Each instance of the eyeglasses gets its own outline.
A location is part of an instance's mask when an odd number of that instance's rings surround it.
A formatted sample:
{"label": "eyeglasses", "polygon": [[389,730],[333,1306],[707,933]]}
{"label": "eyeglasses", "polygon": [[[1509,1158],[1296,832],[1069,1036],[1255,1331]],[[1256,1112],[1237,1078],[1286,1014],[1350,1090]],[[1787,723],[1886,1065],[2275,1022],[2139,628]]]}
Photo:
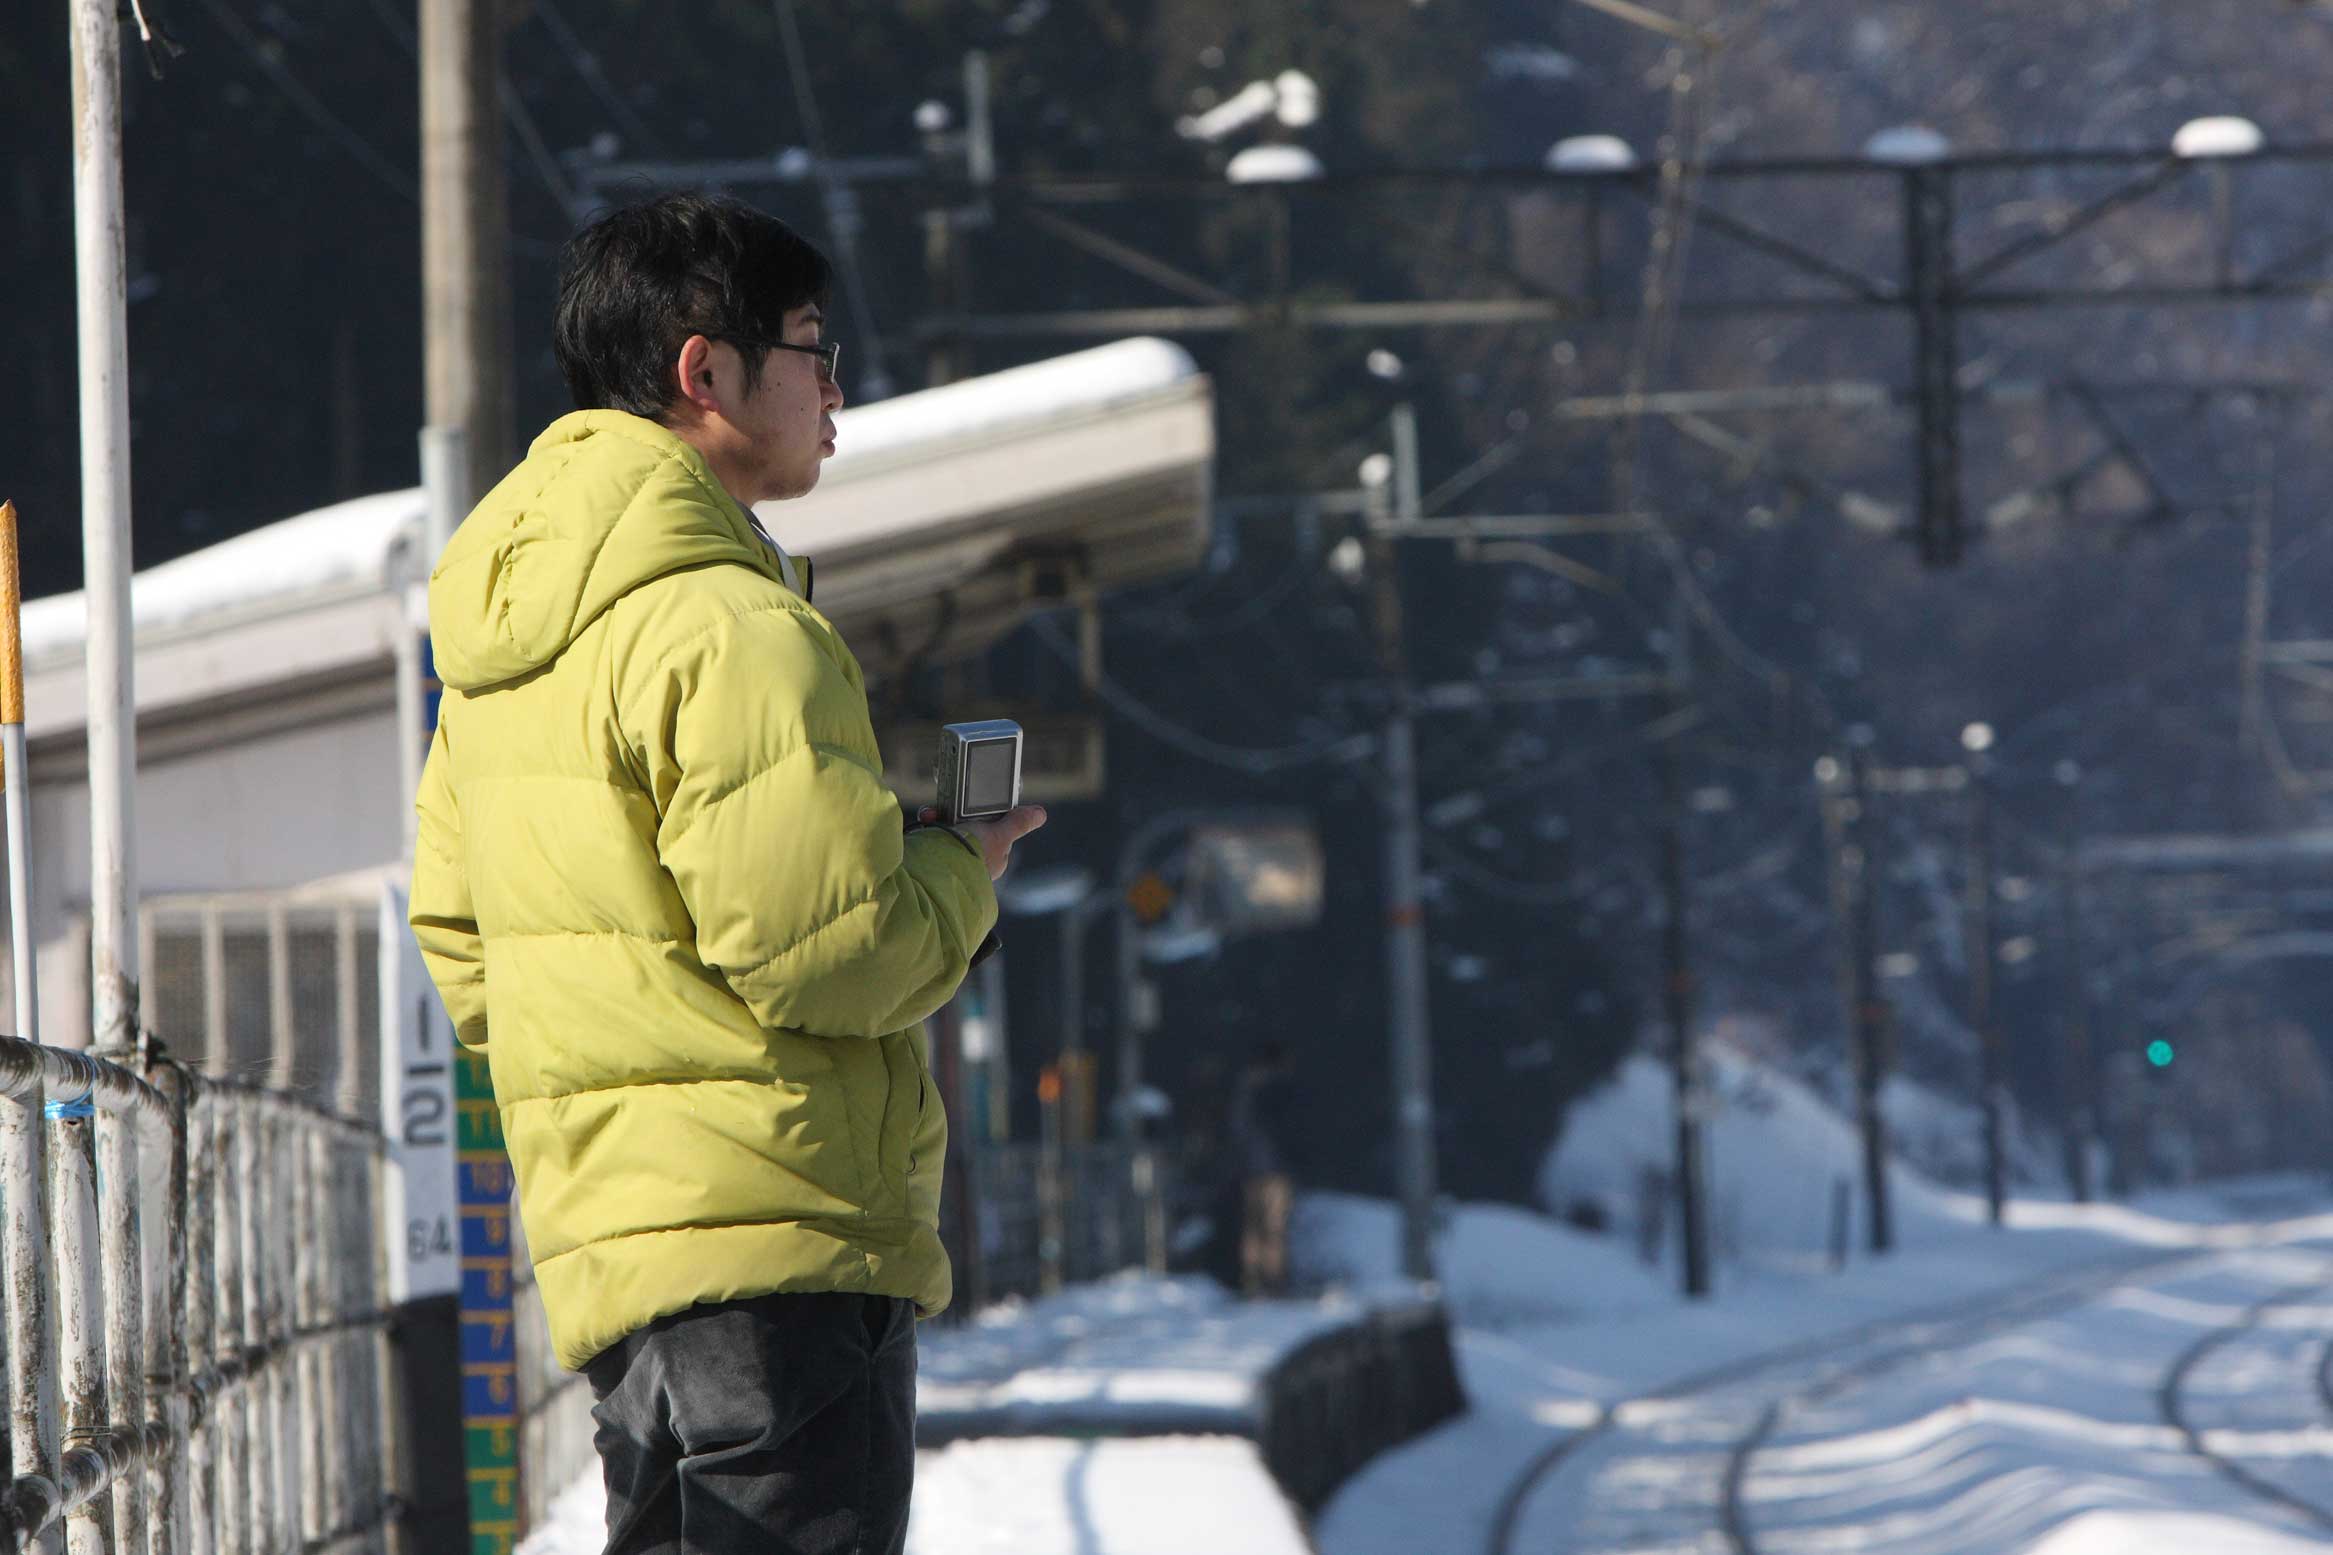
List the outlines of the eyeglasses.
{"label": "eyeglasses", "polygon": [[798,345],[783,341],[748,337],[722,335],[708,337],[725,340],[735,346],[757,349],[776,349],[811,355],[819,359],[817,371],[821,381],[831,384],[838,381],[840,341],[829,341],[813,346]]}

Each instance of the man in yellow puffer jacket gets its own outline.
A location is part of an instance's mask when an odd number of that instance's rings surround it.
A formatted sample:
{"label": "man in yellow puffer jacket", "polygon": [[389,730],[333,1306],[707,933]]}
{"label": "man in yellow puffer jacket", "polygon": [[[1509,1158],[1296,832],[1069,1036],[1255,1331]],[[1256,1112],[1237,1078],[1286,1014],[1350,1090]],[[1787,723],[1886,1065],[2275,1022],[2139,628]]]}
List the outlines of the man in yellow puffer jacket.
{"label": "man in yellow puffer jacket", "polygon": [[996,919],[993,882],[1040,809],[985,825],[908,827],[884,784],[858,664],[808,597],[808,569],[762,534],[751,504],[806,494],[833,448],[836,349],[821,338],[829,266],[779,221],[728,200],[683,194],[613,211],[571,241],[563,261],[554,343],[577,403],[466,519],[431,575],[429,622],[445,697],[420,796],[411,924],[463,1043],[487,1052],[557,1359],[589,1374],[608,1486],[610,1555],[902,1549],[913,1466],[914,1317],[946,1306],[951,1276],[936,1230],[945,1129],[919,1023],[953,994]]}

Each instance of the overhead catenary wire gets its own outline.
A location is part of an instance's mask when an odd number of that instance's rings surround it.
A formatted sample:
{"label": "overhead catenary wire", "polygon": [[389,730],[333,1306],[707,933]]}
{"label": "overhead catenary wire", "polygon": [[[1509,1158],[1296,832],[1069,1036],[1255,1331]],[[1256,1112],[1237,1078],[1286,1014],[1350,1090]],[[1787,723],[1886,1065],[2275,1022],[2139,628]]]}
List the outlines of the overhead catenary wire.
{"label": "overhead catenary wire", "polygon": [[577,193],[569,187],[537,123],[507,72],[498,72],[499,93],[505,116],[526,151],[532,170],[568,220],[573,223],[582,206]]}
{"label": "overhead catenary wire", "polygon": [[581,80],[640,149],[657,154],[661,146],[647,125],[619,94],[600,65],[597,54],[586,45],[552,0],[532,0],[531,11],[539,18]]}
{"label": "overhead catenary wire", "polygon": [[[1257,776],[1307,765],[1359,759],[1376,749],[1376,735],[1358,733],[1276,747],[1239,747],[1207,737],[1150,708],[1105,674],[1096,679],[1096,690],[1106,704],[1150,736],[1196,759]],[[1048,650],[1073,667],[1079,663],[1079,651],[1054,622],[1039,617],[1028,623],[1033,634]]]}
{"label": "overhead catenary wire", "polygon": [[334,113],[283,64],[243,19],[222,0],[200,0],[206,10],[291,103],[373,177],[417,209],[421,201],[417,185],[380,152]]}
{"label": "overhead catenary wire", "polygon": [[[1749,17],[1723,33],[1670,20],[1662,29],[1681,40],[1671,54],[1672,81],[1667,153],[1662,159],[1652,255],[1646,265],[1623,397],[1633,407],[1642,405],[1648,380],[1665,358],[1681,309],[1686,262],[1707,161],[1707,128],[1713,116],[1719,65],[1729,41],[1755,25],[1767,6],[1762,0]],[[1657,551],[1684,606],[1720,654],[1779,698],[1799,697],[1827,727],[1837,724],[1836,711],[1818,689],[1753,648],[1723,617],[1693,574],[1690,553],[1672,525],[1655,515]],[[1635,513],[1643,474],[1642,413],[1626,416],[1614,461],[1614,511]],[[1645,13],[1625,17],[1644,25]],[[1617,16],[1622,11],[1598,4]]]}
{"label": "overhead catenary wire", "polygon": [[868,292],[867,275],[858,260],[854,193],[832,173],[828,145],[807,66],[807,57],[791,0],[772,0],[796,103],[824,199],[829,228],[847,284],[845,290],[858,338],[853,353],[866,364],[858,380],[864,396],[878,399],[889,392],[889,375]]}
{"label": "overhead catenary wire", "polygon": [[[507,72],[497,72],[502,110],[528,156],[531,170],[564,213],[571,218],[578,208],[577,197],[568,187],[538,125]],[[390,0],[367,0],[371,12],[408,58],[418,60],[418,40],[412,26],[395,10]]]}

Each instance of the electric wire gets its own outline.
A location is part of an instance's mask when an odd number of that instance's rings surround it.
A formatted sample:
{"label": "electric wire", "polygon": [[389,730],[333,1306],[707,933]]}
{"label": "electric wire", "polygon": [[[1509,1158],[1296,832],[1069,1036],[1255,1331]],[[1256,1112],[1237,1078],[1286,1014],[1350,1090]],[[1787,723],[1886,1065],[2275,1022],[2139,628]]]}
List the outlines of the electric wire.
{"label": "electric wire", "polygon": [[539,17],[577,74],[640,149],[653,153],[660,151],[659,142],[646,125],[616,91],[598,62],[598,57],[585,43],[551,0],[532,0],[531,10]]}
{"label": "electric wire", "polygon": [[1538,884],[1519,881],[1472,861],[1452,842],[1429,833],[1421,837],[1422,848],[1439,866],[1490,898],[1516,905],[1539,907],[1559,906],[1579,900],[1593,891],[1561,882]]}
{"label": "electric wire", "polygon": [[832,171],[822,118],[819,112],[792,0],[772,0],[796,103],[822,191],[829,229],[843,272],[850,283],[844,288],[859,338],[853,345],[854,353],[867,364],[857,380],[864,394],[875,398],[888,391],[889,375],[869,296],[868,278],[859,263],[854,217],[846,219],[842,213],[856,197]]}
{"label": "electric wire", "polygon": [[507,72],[498,72],[499,95],[505,115],[527,153],[534,173],[570,223],[576,219],[580,203],[574,191],[569,188],[534,118]]}
{"label": "electric wire", "polygon": [[372,176],[417,209],[421,203],[418,186],[352,128],[329,110],[267,47],[256,33],[222,0],[200,0],[206,10],[291,103]]}
{"label": "electric wire", "polygon": [[[578,208],[574,194],[568,189],[538,125],[506,71],[497,73],[502,110],[531,160],[532,170],[570,221]],[[396,11],[389,0],[367,0],[372,13],[408,58],[418,61],[418,41],[412,26]]]}
{"label": "electric wire", "polygon": [[[1107,705],[1155,739],[1200,760],[1253,775],[1270,774],[1314,763],[1357,759],[1375,750],[1378,737],[1367,732],[1275,747],[1240,747],[1211,739],[1150,708],[1105,673],[1096,679],[1096,690]],[[1054,623],[1039,616],[1028,623],[1035,638],[1060,660],[1076,668],[1080,653]]]}

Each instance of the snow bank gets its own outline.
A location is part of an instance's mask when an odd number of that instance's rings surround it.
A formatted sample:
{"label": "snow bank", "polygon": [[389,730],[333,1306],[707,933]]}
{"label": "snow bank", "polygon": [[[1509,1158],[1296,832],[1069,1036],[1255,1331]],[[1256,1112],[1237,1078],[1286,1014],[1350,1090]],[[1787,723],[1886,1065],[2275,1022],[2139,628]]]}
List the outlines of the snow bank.
{"label": "snow bank", "polygon": [[1158,1279],[1132,1272],[1030,1302],[1010,1301],[985,1309],[962,1328],[924,1328],[919,1334],[918,1414],[925,1440],[1048,1430],[1060,1434],[1133,1427],[1239,1432],[1251,1429],[1258,1382],[1281,1357],[1317,1334],[1350,1319],[1359,1304],[1343,1293],[1321,1301],[1242,1303],[1205,1278]]}
{"label": "snow bank", "polygon": [[2194,1555],[2207,1551],[2214,1555],[2321,1555],[2327,1546],[2323,1540],[2252,1525],[2232,1517],[2165,1513],[2156,1511],[2106,1512],[2086,1512],[2064,1523],[2029,1548],[2025,1555]]}
{"label": "snow bank", "polygon": [[[1802,1083],[1714,1043],[1706,1051],[1711,1110],[1704,1132],[1712,1246],[1721,1260],[1761,1265],[1800,1263],[1828,1254],[1836,1183],[1845,1181],[1854,1195],[1852,1240],[1863,1236],[1861,1141],[1853,1125]],[[1592,1203],[1630,1246],[1640,1231],[1648,1180],[1666,1184],[1673,1163],[1675,1126],[1671,1074],[1664,1065],[1641,1053],[1628,1059],[1607,1085],[1573,1105],[1540,1173],[1541,1201],[1560,1213]],[[1927,1229],[1967,1223],[1970,1209],[1963,1196],[1947,1192],[1898,1161],[1890,1169],[1891,1205],[1899,1235],[1915,1236]],[[1656,1213],[1672,1213],[1664,1190]]]}
{"label": "snow bank", "polygon": [[1304,1555],[1312,1546],[1251,1442],[1223,1437],[1122,1440],[973,1440],[920,1454],[907,1548],[911,1555]]}
{"label": "snow bank", "polygon": [[[1435,1247],[1444,1300],[1456,1324],[1491,1329],[1593,1313],[1636,1310],[1670,1300],[1667,1278],[1636,1260],[1623,1240],[1581,1232],[1532,1212],[1500,1204],[1464,1204],[1447,1211]],[[1292,1234],[1292,1260],[1299,1279],[1364,1292],[1399,1284],[1399,1207],[1383,1200],[1315,1191],[1300,1196]]]}
{"label": "snow bank", "polygon": [[[1194,1550],[1233,1555],[1307,1555],[1311,1544],[1251,1442],[1229,1437],[1170,1437],[1123,1440],[1016,1439],[967,1441],[919,1453],[907,1544],[909,1555],[1182,1555]],[[605,1540],[603,1487],[596,1467],[561,1492],[549,1516],[519,1547],[519,1555],[599,1555]]]}
{"label": "snow bank", "polygon": [[[1981,1187],[1985,1170],[1981,1112],[1975,1101],[1949,1096],[1900,1074],[1887,1077],[1879,1100],[1894,1154],[1932,1180],[1963,1187]],[[2040,1191],[2063,1197],[2069,1194],[2062,1154],[2055,1135],[2036,1132],[2012,1103],[2005,1114],[2004,1147],[2006,1177],[2014,1192]]]}

